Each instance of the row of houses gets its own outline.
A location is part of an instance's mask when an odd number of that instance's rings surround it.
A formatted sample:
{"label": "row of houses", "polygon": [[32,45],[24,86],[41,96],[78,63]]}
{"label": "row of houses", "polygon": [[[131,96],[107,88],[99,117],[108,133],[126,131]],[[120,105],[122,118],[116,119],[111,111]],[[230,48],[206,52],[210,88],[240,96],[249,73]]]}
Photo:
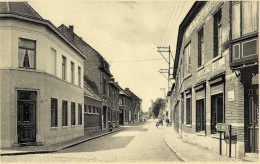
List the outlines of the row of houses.
{"label": "row of houses", "polygon": [[[182,139],[186,141],[209,149],[216,152],[220,152],[220,135],[217,130],[216,125],[219,123],[224,123],[232,126],[231,157],[242,158],[251,153],[259,153],[259,92],[258,87],[259,81],[258,68],[259,63],[258,59],[259,51],[259,30],[258,26],[259,14],[259,2],[254,1],[223,1],[196,1],[180,25],[178,34],[175,58],[173,69],[173,76],[175,82],[168,94],[170,113],[170,117],[173,122],[174,127]],[[229,132],[222,133],[222,154],[229,156]]]}
{"label": "row of houses", "polygon": [[142,120],[142,109],[141,104],[142,100],[137,96],[128,88],[122,89],[115,80],[110,70],[110,66],[106,60],[93,48],[74,32],[74,26],[67,27],[63,24],[57,28],[48,20],[44,19],[26,2],[0,2],[0,104],[1,126],[1,147],[9,147],[23,145],[46,145],[53,144],[79,137],[92,132],[106,130],[112,126],[117,127]]}

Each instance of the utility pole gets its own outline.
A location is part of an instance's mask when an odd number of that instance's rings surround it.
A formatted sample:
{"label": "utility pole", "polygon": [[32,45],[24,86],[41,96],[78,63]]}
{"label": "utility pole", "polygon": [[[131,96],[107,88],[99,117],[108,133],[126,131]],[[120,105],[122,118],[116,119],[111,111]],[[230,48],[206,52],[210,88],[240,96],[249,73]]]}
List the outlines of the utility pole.
{"label": "utility pole", "polygon": [[[170,46],[171,45],[164,47],[157,47],[157,53],[158,51],[163,58],[164,58],[168,65],[168,68],[166,69],[160,69],[160,71],[159,72],[165,77],[168,82],[168,91],[170,90],[172,82],[171,81],[172,77],[171,79],[171,75],[174,75],[172,74],[171,73],[171,69],[174,67],[171,67],[171,58],[173,62],[173,59],[174,61],[173,57]],[[169,75],[166,78],[165,74]]]}

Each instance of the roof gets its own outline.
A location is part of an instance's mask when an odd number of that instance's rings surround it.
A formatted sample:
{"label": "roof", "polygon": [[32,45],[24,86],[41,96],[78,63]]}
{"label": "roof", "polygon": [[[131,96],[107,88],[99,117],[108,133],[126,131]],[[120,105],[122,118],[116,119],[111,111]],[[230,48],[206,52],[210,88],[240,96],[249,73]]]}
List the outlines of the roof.
{"label": "roof", "polygon": [[0,2],[0,13],[9,13],[16,14],[27,17],[36,19],[43,20],[43,19],[30,5],[26,2]]}
{"label": "roof", "polygon": [[192,21],[197,15],[202,8],[207,2],[203,1],[196,1],[191,8],[188,13],[183,20],[179,27],[179,31],[178,34],[176,50],[175,57],[174,65],[173,70],[173,76],[176,80],[176,74],[178,66],[180,53],[183,37],[185,31]]}
{"label": "roof", "polygon": [[0,18],[16,18],[14,19],[24,20],[28,22],[31,22],[39,24],[46,26],[51,30],[60,38],[66,43],[81,56],[84,58],[86,58],[75,45],[74,45],[58,30],[56,26],[52,24],[49,20],[44,19],[26,2],[0,2]]}
{"label": "roof", "polygon": [[102,101],[94,92],[88,85],[84,84],[84,96],[91,98],[98,101]]}
{"label": "roof", "polygon": [[127,88],[124,90],[127,94],[132,95],[130,96],[137,100],[141,100],[142,101],[139,97],[132,92],[129,88]]}

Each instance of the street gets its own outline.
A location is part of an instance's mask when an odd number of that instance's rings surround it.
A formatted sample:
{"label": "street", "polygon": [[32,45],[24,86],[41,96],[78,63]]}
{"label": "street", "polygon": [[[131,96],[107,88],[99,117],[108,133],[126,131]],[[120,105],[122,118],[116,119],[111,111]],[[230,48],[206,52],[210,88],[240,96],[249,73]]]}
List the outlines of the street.
{"label": "street", "polygon": [[149,161],[153,162],[166,161],[180,161],[173,151],[168,147],[163,138],[163,129],[165,127],[160,126],[156,128],[154,120],[143,124],[137,125],[126,126],[124,130],[101,137],[78,145],[61,151],[56,153],[44,154],[23,155],[17,156],[5,156],[1,157],[2,162],[24,162],[28,161],[33,162],[35,161],[40,162],[67,162],[71,161],[78,162],[82,161],[83,162],[140,162]]}

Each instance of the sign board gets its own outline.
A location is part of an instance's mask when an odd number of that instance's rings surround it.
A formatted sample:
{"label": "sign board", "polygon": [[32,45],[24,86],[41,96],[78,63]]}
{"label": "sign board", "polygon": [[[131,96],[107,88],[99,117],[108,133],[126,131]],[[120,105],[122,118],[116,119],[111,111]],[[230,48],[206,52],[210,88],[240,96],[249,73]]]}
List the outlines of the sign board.
{"label": "sign board", "polygon": [[217,131],[224,131],[222,132],[226,131],[229,131],[229,126],[230,128],[229,124],[222,123],[218,123],[216,126]]}
{"label": "sign board", "polygon": [[228,101],[234,101],[235,100],[234,95],[234,91],[228,91]]}

